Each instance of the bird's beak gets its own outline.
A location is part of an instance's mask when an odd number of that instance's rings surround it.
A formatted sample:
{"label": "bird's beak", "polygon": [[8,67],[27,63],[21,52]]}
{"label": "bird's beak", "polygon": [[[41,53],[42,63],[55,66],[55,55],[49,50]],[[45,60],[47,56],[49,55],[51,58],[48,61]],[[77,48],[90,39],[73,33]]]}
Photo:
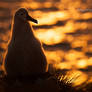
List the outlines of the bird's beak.
{"label": "bird's beak", "polygon": [[38,24],[38,21],[30,16],[28,14],[27,16],[27,20],[30,21],[31,21]]}

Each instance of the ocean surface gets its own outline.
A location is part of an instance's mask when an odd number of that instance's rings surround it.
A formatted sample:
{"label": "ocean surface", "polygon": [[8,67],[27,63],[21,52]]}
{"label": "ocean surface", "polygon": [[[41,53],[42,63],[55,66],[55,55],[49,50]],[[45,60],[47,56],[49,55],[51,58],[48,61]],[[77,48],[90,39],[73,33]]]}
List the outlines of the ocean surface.
{"label": "ocean surface", "polygon": [[92,82],[92,1],[90,0],[44,0],[0,0],[0,71],[4,69],[4,63],[5,54],[7,51],[8,41],[10,40],[11,36],[11,31],[12,33],[11,26],[12,22],[15,11],[21,7],[27,8],[29,12],[30,15],[35,18],[39,21],[39,24],[34,24],[32,23],[34,31],[35,36],[42,42],[42,45],[45,51],[45,54],[47,58],[49,65],[49,71],[52,73],[56,71],[56,70],[60,70],[62,74],[63,73],[65,72],[65,73],[70,76],[79,76],[77,80],[75,82],[76,85],[79,85],[85,82]]}

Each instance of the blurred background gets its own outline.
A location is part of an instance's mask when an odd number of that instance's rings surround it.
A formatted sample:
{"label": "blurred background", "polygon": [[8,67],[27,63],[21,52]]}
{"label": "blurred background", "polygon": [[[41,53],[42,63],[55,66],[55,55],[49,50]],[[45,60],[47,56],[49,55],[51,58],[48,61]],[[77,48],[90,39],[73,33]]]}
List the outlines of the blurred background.
{"label": "blurred background", "polygon": [[7,53],[7,48],[8,42],[11,37],[11,27],[13,16],[15,12],[18,8],[23,7],[28,9],[30,15],[39,21],[39,24],[32,24],[33,26],[35,36],[42,42],[42,45],[45,51],[45,54],[47,58],[49,65],[49,70],[52,74],[53,73],[58,70],[62,73],[65,73],[71,77],[71,76],[76,77],[74,76],[79,76],[74,82],[75,85],[79,85],[83,83],[90,82],[88,83],[92,82],[92,0],[0,0],[0,71],[4,69],[3,64],[4,66],[4,61],[6,51]]}

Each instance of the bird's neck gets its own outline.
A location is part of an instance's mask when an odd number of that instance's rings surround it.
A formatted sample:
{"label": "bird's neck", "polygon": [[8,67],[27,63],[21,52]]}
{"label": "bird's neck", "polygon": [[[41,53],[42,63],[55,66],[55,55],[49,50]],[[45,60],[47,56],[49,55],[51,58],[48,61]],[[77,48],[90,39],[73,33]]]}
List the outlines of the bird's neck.
{"label": "bird's neck", "polygon": [[26,20],[26,22],[21,20],[15,19],[14,22],[13,27],[12,31],[13,29],[12,36],[12,37],[17,38],[24,37],[24,38],[30,35],[30,37],[34,37],[33,30],[32,32],[32,27]]}

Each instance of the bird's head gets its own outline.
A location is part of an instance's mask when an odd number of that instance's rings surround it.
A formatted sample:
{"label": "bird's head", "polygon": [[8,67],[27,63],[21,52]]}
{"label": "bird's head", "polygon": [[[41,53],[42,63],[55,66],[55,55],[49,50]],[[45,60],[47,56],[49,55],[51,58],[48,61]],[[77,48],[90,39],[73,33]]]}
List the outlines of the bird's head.
{"label": "bird's head", "polygon": [[31,21],[38,24],[38,21],[30,16],[29,17],[28,11],[24,8],[20,8],[17,12],[16,10],[15,17],[24,21]]}

